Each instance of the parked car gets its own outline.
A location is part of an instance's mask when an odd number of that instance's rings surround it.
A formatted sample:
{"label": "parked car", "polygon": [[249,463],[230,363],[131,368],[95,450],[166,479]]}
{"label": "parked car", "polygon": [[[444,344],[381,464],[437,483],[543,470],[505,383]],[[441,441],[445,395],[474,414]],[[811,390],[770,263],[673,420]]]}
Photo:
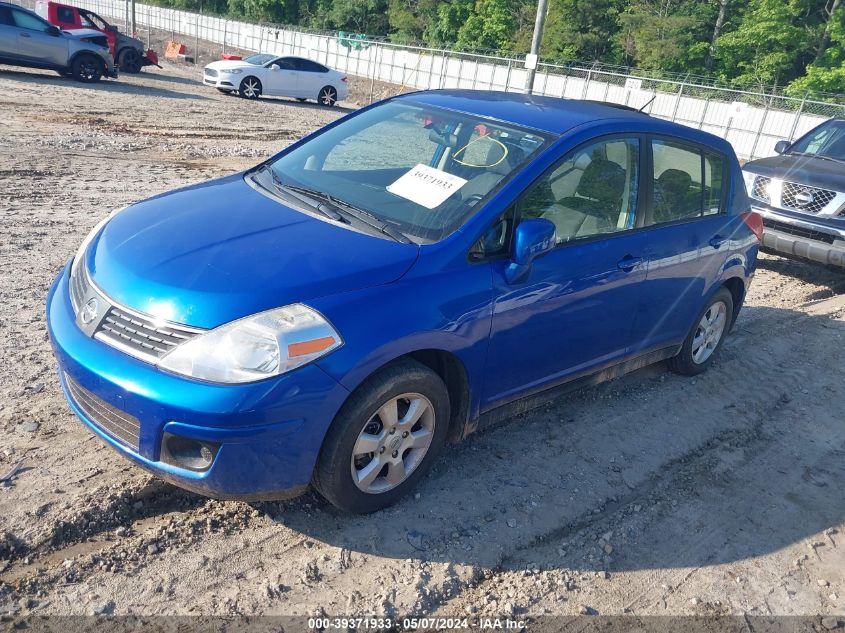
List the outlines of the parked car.
{"label": "parked car", "polygon": [[768,251],[794,258],[845,268],[845,120],[830,120],[821,124],[793,143],[783,140],[776,143],[777,156],[748,162],[743,168],[749,195],[755,210],[763,216],[764,227],[763,248]]}
{"label": "parked car", "polygon": [[97,82],[102,76],[117,77],[117,70],[108,48],[105,36],[95,30],[80,30],[73,33],[63,31],[47,22],[33,12],[5,2],[0,2],[0,64],[50,69],[72,76],[81,82]]}
{"label": "parked car", "polygon": [[63,388],[72,409],[94,433],[139,465],[180,486],[214,497],[282,498],[314,485],[334,506],[364,513],[386,507],[414,486],[435,461],[448,436],[456,439],[581,384],[603,380],[663,359],[680,374],[695,375],[710,367],[743,303],[755,266],[762,221],[751,210],[732,146],[715,136],[625,109],[584,102],[497,92],[429,91],[402,95],[353,112],[290,146],[253,169],[158,196],[117,211],[94,228],[54,282],[47,300],[48,325]]}
{"label": "parked car", "polygon": [[150,49],[145,51],[141,40],[120,32],[117,28],[92,11],[61,3],[50,0],[37,0],[35,12],[52,24],[71,32],[80,29],[93,29],[103,33],[106,37],[110,52],[120,71],[132,74],[140,72],[143,67],[150,65],[158,65],[158,58],[156,53]]}
{"label": "parked car", "polygon": [[264,95],[296,98],[301,101],[312,99],[323,105],[333,106],[340,100],[345,100],[348,94],[347,77],[343,74],[311,60],[290,56],[279,56],[268,54],[256,54],[241,60],[221,60],[208,64],[204,69],[203,84],[213,86],[224,93],[237,92],[242,98],[257,99]]}

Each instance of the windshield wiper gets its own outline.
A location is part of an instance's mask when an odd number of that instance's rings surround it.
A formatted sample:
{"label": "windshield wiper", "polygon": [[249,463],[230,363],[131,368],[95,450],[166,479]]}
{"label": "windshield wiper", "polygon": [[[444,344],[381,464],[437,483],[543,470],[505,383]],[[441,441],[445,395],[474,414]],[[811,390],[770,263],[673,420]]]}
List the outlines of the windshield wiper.
{"label": "windshield wiper", "polygon": [[408,244],[413,243],[405,234],[379,218],[365,209],[330,195],[324,193],[322,194],[328,201],[354,217],[363,223],[377,230],[398,242]]}
{"label": "windshield wiper", "polygon": [[[291,196],[330,219],[348,224],[348,220],[334,208],[326,205],[322,201],[322,194],[308,189],[286,184],[282,180],[272,169],[268,166],[263,169],[270,173],[273,181],[274,188],[280,193]],[[314,203],[316,198],[318,199],[316,204]]]}
{"label": "windshield wiper", "polygon": [[271,173],[275,187],[282,192],[291,192],[299,195],[295,197],[305,196],[318,201],[315,208],[326,216],[338,221],[349,223],[347,216],[352,216],[364,224],[401,243],[413,243],[407,236],[381,220],[367,210],[337,198],[327,193],[308,188],[284,183],[270,166],[264,168]]}

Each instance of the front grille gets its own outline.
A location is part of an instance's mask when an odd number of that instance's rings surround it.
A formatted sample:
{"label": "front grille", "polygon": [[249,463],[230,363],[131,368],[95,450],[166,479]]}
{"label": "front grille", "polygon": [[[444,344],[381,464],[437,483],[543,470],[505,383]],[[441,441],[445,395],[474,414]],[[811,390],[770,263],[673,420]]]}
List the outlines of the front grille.
{"label": "front grille", "polygon": [[787,234],[808,239],[824,242],[828,244],[832,244],[836,238],[831,235],[811,229],[776,221],[764,217],[763,222],[764,226]]}
{"label": "front grille", "polygon": [[814,187],[788,182],[784,182],[782,191],[781,206],[785,208],[810,213],[818,213],[824,209],[831,201],[836,196],[835,192]]}
{"label": "front grille", "polygon": [[218,72],[216,70],[207,68],[204,70],[204,74],[209,77],[216,77],[218,76]]}
{"label": "front grille", "polygon": [[164,325],[157,323],[150,317],[113,306],[108,311],[93,335],[104,342],[111,343],[131,354],[150,360],[158,359],[178,345],[185,342],[197,334],[197,330],[171,324]]}
{"label": "front grille", "polygon": [[87,275],[84,270],[84,265],[80,262],[73,271],[71,276],[70,283],[71,302],[75,312],[78,312],[82,302],[89,290],[89,285]]}
{"label": "front grille", "polygon": [[139,451],[140,423],[136,418],[116,408],[102,400],[75,382],[66,372],[65,379],[69,394],[77,406],[90,421],[110,436],[135,451]]}
{"label": "front grille", "polygon": [[768,187],[771,181],[769,177],[757,176],[754,181],[752,189],[752,197],[756,198],[765,202],[770,203],[770,196],[768,192]]}

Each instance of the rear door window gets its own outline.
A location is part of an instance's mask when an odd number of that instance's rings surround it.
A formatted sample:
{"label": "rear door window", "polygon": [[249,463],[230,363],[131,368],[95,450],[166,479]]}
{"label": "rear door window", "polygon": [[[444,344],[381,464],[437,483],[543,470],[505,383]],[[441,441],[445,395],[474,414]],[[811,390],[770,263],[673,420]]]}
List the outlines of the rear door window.
{"label": "rear door window", "polygon": [[653,139],[651,143],[653,172],[652,193],[652,212],[649,224],[660,224],[693,219],[721,212],[723,207],[724,172],[725,160],[716,153],[706,151],[699,147],[661,139]]}
{"label": "rear door window", "polygon": [[328,69],[320,64],[306,59],[297,59],[298,70],[306,72],[323,73],[328,71]]}
{"label": "rear door window", "polygon": [[0,25],[13,26],[15,25],[14,21],[11,14],[11,10],[6,7],[0,7]]}

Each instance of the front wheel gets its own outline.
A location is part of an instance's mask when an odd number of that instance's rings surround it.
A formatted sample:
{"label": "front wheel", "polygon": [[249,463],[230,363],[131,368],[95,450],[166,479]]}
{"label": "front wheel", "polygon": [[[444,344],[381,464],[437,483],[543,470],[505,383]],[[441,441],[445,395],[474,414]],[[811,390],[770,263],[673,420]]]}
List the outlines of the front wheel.
{"label": "front wheel", "polygon": [[136,74],[140,72],[143,66],[143,59],[140,52],[133,48],[125,48],[118,54],[118,66],[121,72],[132,74]]}
{"label": "front wheel", "polygon": [[260,98],[262,91],[262,84],[256,77],[246,77],[241,82],[239,88],[239,95],[245,98],[254,100]]}
{"label": "front wheel", "polygon": [[444,444],[448,429],[450,409],[447,389],[441,378],[429,368],[413,360],[404,360],[373,374],[344,404],[328,432],[319,456],[314,476],[314,486],[327,500],[340,509],[354,513],[369,513],[391,505],[414,487],[430,468]]}
{"label": "front wheel", "polygon": [[731,293],[725,288],[721,288],[715,294],[700,313],[696,322],[686,339],[678,355],[669,360],[669,367],[677,373],[689,376],[696,375],[706,370],[715,358],[723,343],[732,322],[734,306]]}
{"label": "front wheel", "polygon": [[98,58],[93,55],[82,54],[78,56],[73,62],[71,69],[71,73],[74,78],[81,82],[88,83],[93,83],[99,81],[103,73],[103,62]]}
{"label": "front wheel", "polygon": [[323,105],[330,107],[334,106],[337,102],[338,93],[335,88],[331,86],[326,86],[320,90],[318,97],[318,102]]}

